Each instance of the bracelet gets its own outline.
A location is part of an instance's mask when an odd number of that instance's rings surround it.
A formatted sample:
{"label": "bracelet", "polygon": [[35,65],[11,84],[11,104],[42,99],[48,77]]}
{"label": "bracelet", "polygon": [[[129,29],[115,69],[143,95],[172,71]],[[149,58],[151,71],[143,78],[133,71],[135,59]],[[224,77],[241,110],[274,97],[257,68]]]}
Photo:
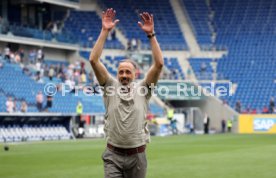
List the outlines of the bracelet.
{"label": "bracelet", "polygon": [[154,31],[153,33],[147,35],[148,38],[150,39],[155,36],[155,35]]}

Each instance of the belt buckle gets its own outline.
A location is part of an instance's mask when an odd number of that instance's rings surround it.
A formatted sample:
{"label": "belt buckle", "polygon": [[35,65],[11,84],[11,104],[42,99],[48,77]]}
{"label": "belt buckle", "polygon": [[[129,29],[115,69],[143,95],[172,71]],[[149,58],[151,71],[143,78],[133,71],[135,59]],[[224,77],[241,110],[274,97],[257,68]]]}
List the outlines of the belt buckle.
{"label": "belt buckle", "polygon": [[136,147],[136,153],[139,153],[139,147]]}

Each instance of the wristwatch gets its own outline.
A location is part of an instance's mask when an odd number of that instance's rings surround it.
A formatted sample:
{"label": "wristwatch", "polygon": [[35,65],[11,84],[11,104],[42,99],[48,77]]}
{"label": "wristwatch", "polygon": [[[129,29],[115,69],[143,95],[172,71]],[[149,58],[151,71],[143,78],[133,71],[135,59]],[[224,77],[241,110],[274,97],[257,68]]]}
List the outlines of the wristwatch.
{"label": "wristwatch", "polygon": [[152,33],[147,35],[147,36],[149,39],[155,36],[155,32]]}

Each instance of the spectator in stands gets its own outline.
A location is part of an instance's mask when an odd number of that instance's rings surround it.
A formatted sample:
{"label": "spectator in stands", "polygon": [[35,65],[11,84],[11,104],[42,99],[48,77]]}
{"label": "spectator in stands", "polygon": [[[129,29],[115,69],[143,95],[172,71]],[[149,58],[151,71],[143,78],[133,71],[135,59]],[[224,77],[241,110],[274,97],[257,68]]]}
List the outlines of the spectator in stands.
{"label": "spectator in stands", "polygon": [[46,109],[47,110],[50,108],[52,108],[53,98],[53,96],[49,95],[47,95]]}
{"label": "spectator in stands", "polygon": [[83,73],[82,71],[80,76],[81,80],[81,84],[86,84],[87,83],[87,79],[85,71]]}
{"label": "spectator in stands", "polygon": [[73,78],[75,85],[78,85],[80,82],[80,73],[78,69],[74,69],[74,78]]}
{"label": "spectator in stands", "polygon": [[187,71],[187,79],[190,80],[191,80],[192,71],[191,68],[188,68]]}
{"label": "spectator in stands", "polygon": [[70,79],[73,75],[73,72],[74,66],[75,65],[71,64],[68,66],[67,75]]}
{"label": "spectator in stands", "polygon": [[43,108],[43,105],[44,97],[41,91],[39,91],[36,96],[36,105],[39,112],[42,112]]}
{"label": "spectator in stands", "polygon": [[6,110],[9,114],[10,113],[14,112],[14,107],[15,109],[14,103],[12,97],[8,97],[8,100],[6,102]]}
{"label": "spectator in stands", "polygon": [[49,21],[46,26],[45,30],[49,31],[50,33],[53,26],[53,22],[51,21]]}
{"label": "spectator in stands", "polygon": [[56,37],[56,36],[58,33],[59,32],[57,23],[55,22],[53,22],[51,31],[54,37]]}
{"label": "spectator in stands", "polygon": [[235,108],[235,110],[239,113],[241,113],[241,103],[239,99],[236,103]]}
{"label": "spectator in stands", "polygon": [[154,118],[154,116],[148,109],[147,120],[152,121]]}
{"label": "spectator in stands", "polygon": [[[145,153],[146,145],[149,141],[150,134],[147,127],[145,120],[148,102],[151,96],[151,87],[156,85],[164,64],[162,53],[158,42],[154,32],[154,23],[153,16],[146,12],[140,14],[142,21],[137,23],[148,38],[151,45],[153,59],[153,63],[147,73],[147,75],[138,85],[143,86],[146,95],[133,94],[141,87],[135,87],[131,84],[135,79],[136,64],[131,60],[124,60],[119,63],[118,70],[117,79],[115,79],[110,75],[100,59],[107,37],[110,31],[115,27],[119,20],[114,20],[116,12],[112,8],[102,13],[102,29],[96,43],[91,51],[90,58],[90,62],[98,81],[101,86],[119,89],[112,96],[108,90],[104,90],[104,100],[106,108],[105,129],[107,136],[107,145],[108,149],[103,153],[103,157],[105,172],[105,177],[127,177],[144,178],[146,175],[146,163],[147,161]],[[112,160],[122,159],[122,153],[124,157],[123,161],[114,163]],[[140,159],[136,159],[138,155]],[[133,163],[133,165],[129,165],[127,164]],[[127,168],[123,165],[128,165]],[[146,88],[150,90],[145,90]]]}
{"label": "spectator in stands", "polygon": [[93,72],[94,71],[90,71],[88,76],[88,80],[93,84],[94,77]]}
{"label": "spectator in stands", "polygon": [[14,107],[13,111],[16,112],[17,112],[17,108],[16,99],[13,100],[14,106]]}
{"label": "spectator in stands", "polygon": [[33,65],[35,63],[36,57],[36,51],[34,49],[30,51],[29,54],[29,60]]}
{"label": "spectator in stands", "polygon": [[53,78],[55,74],[54,67],[55,66],[51,65],[48,73],[49,80],[52,81]]}
{"label": "spectator in stands", "polygon": [[274,97],[271,97],[269,104],[269,113],[274,113],[275,104]]}
{"label": "spectator in stands", "polygon": [[137,49],[137,40],[134,38],[132,38],[131,41],[131,50],[133,51]]}
{"label": "spectator in stands", "polygon": [[63,83],[65,82],[66,78],[66,77],[65,73],[61,73],[60,78]]}
{"label": "spectator in stands", "polygon": [[17,52],[15,52],[15,63],[21,63],[21,58],[19,53]]}
{"label": "spectator in stands", "polygon": [[85,62],[81,61],[80,63],[81,71],[83,72],[85,69]]}
{"label": "spectator in stands", "polygon": [[41,62],[37,61],[35,67],[35,68],[38,73],[41,69],[41,64],[42,66]]}
{"label": "spectator in stands", "polygon": [[21,61],[24,61],[24,55],[25,57],[24,49],[22,47],[19,51],[19,56],[20,54]]}
{"label": "spectator in stands", "polygon": [[206,71],[207,67],[205,62],[203,62],[202,61],[200,70],[201,74],[204,74]]}
{"label": "spectator in stands", "polygon": [[10,61],[11,63],[15,63],[15,54],[12,52],[10,52]]}
{"label": "spectator in stands", "polygon": [[264,106],[262,110],[262,113],[265,114],[269,113],[269,111],[267,107],[268,106]]}
{"label": "spectator in stands", "polygon": [[22,101],[21,103],[21,107],[20,111],[24,113],[27,112],[28,108],[26,101]]}
{"label": "spectator in stands", "polygon": [[130,51],[131,51],[131,40],[128,40],[127,45],[127,50]]}
{"label": "spectator in stands", "polygon": [[42,49],[40,47],[37,51],[37,59],[39,62],[43,62],[44,58],[44,53]]}
{"label": "spectator in stands", "polygon": [[4,58],[5,60],[10,63],[11,62],[10,59],[10,49],[8,45],[7,45],[4,50],[4,55],[5,53]]}
{"label": "spectator in stands", "polygon": [[69,87],[70,90],[73,94],[75,91],[75,81],[71,80],[67,75],[65,82],[65,85]]}
{"label": "spectator in stands", "polygon": [[251,112],[251,108],[249,104],[247,108],[246,109],[246,110],[241,111],[241,113],[246,114],[250,114]]}
{"label": "spectator in stands", "polygon": [[22,71],[22,73],[28,76],[31,76],[31,73],[29,69],[26,65],[24,65]]}
{"label": "spectator in stands", "polygon": [[257,114],[257,109],[254,108],[254,110],[253,108],[250,114]]}

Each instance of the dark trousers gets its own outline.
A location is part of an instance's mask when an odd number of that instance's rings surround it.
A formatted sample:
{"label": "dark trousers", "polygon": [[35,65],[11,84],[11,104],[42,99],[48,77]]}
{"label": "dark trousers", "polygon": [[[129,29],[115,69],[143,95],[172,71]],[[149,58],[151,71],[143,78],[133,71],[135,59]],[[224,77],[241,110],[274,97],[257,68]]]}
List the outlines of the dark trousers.
{"label": "dark trousers", "polygon": [[207,134],[209,133],[209,125],[208,124],[204,124],[204,133]]}
{"label": "dark trousers", "polygon": [[37,103],[37,108],[39,112],[41,112],[43,107],[42,108],[42,103]]}
{"label": "dark trousers", "polygon": [[136,153],[132,155],[123,154],[112,151],[108,148],[107,147],[102,156],[102,159],[104,163],[104,172],[105,178],[145,178],[146,176],[147,164],[146,153],[144,152],[140,153]]}

